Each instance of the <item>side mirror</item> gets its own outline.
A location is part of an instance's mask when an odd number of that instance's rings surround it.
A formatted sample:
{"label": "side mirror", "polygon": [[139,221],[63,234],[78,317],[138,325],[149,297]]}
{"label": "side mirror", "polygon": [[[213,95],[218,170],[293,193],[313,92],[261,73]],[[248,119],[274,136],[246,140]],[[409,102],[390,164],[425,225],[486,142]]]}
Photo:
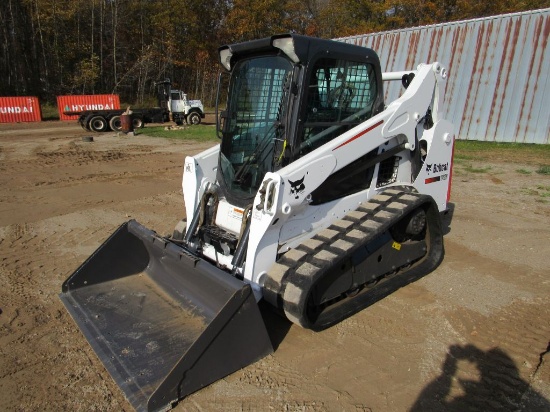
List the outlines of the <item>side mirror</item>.
{"label": "side mirror", "polygon": [[416,75],[413,73],[408,73],[410,74],[404,74],[402,77],[402,84],[405,89],[407,89],[410,84]]}

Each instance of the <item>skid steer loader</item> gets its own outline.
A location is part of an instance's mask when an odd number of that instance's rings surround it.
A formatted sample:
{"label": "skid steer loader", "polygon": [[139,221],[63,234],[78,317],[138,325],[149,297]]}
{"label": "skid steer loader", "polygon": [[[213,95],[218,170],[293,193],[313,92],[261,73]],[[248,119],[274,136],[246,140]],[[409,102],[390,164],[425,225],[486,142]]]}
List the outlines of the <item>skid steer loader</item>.
{"label": "skid steer loader", "polygon": [[[413,71],[382,73],[377,55],[373,50],[344,43],[289,34],[220,47],[219,59],[229,78],[226,109],[218,113],[219,145],[185,160],[182,185],[187,220],[180,221],[171,236],[161,236],[132,220],[122,225],[63,285],[60,297],[96,353],[137,411],[164,411],[189,394],[273,352],[272,346],[257,303],[263,299],[282,315],[302,327],[320,331],[343,320],[403,286],[434,270],[444,257],[440,213],[446,210],[450,191],[454,138],[452,125],[441,116],[446,71],[439,63],[421,64]],[[384,81],[400,80],[405,88],[400,98],[384,106]]]}

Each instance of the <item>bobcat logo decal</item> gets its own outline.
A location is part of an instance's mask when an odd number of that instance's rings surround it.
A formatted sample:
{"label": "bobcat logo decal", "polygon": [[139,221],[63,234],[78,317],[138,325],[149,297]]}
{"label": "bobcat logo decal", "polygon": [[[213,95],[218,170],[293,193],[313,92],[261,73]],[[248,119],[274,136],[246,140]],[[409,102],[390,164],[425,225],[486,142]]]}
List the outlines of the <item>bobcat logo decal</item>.
{"label": "bobcat logo decal", "polygon": [[443,163],[437,163],[433,164],[426,164],[426,170],[427,174],[434,173],[438,173],[446,171],[450,170],[449,169],[449,163],[441,164]]}
{"label": "bobcat logo decal", "polygon": [[299,180],[293,181],[289,180],[290,186],[291,184],[290,193],[291,195],[295,195],[295,199],[299,199],[299,195],[301,192],[302,194],[305,189],[304,181],[305,177],[305,175]]}

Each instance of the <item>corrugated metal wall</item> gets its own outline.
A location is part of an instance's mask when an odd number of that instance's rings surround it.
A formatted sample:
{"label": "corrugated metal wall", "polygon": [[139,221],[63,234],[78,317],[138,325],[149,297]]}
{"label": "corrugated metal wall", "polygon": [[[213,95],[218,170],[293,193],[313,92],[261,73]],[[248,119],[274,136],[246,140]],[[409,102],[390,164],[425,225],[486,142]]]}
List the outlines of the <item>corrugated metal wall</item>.
{"label": "corrugated metal wall", "polygon": [[41,108],[37,97],[31,97],[27,96],[23,97],[19,96],[20,97],[0,97],[0,123],[36,122],[41,122]]}
{"label": "corrugated metal wall", "polygon": [[[550,144],[550,9],[546,9],[422,27],[343,38],[337,40],[372,48],[379,54],[383,71],[399,71],[413,69],[420,63],[440,62],[448,68],[449,76],[446,86],[445,101],[446,118],[453,122],[459,139],[490,141]],[[386,83],[386,101],[395,100],[403,91],[400,82]]]}

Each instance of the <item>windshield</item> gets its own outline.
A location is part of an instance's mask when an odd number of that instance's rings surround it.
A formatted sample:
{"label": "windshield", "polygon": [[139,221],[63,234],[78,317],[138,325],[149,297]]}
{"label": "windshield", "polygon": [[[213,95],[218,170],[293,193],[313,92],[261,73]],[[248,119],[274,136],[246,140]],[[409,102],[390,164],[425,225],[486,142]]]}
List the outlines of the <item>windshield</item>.
{"label": "windshield", "polygon": [[275,153],[275,143],[284,141],[284,121],[286,98],[292,72],[292,64],[285,58],[278,55],[252,58],[238,62],[231,75],[226,118],[223,128],[223,138],[221,146],[220,166],[225,186],[233,195],[243,198],[254,196],[266,172],[273,171],[277,160]]}

